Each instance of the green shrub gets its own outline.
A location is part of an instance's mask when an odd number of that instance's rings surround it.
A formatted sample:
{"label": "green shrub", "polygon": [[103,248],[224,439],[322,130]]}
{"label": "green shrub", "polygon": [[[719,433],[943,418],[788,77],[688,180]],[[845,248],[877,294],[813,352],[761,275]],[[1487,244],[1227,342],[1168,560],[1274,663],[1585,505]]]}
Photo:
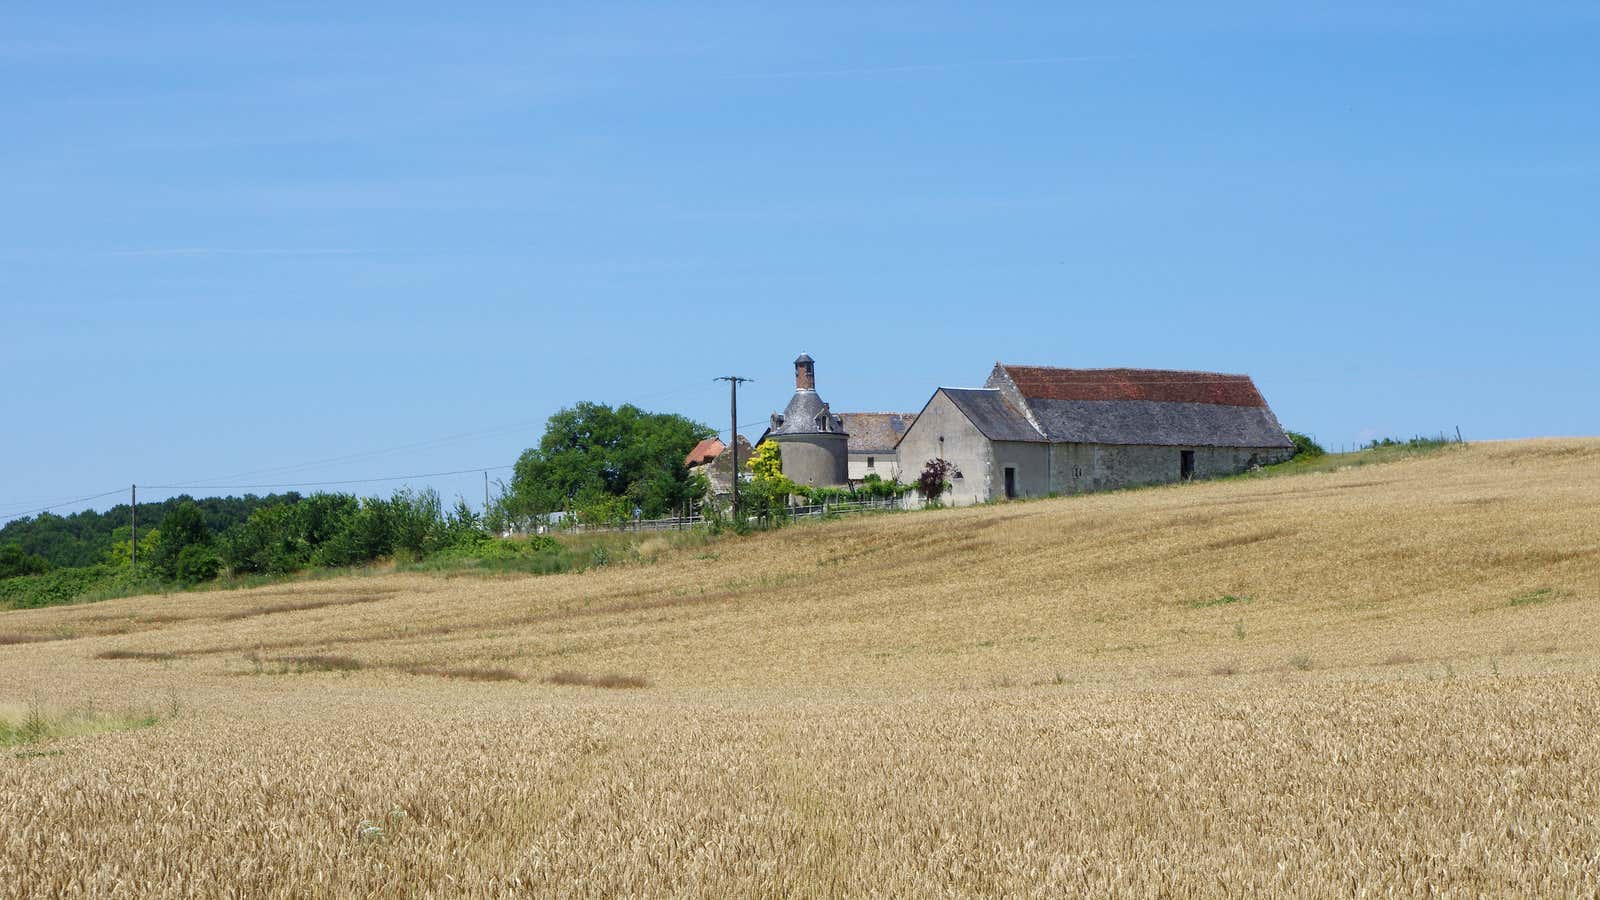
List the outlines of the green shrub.
{"label": "green shrub", "polygon": [[915,490],[915,485],[903,483],[897,480],[885,481],[875,473],[867,475],[859,486],[854,492],[854,499],[897,499]]}
{"label": "green shrub", "polygon": [[454,560],[478,560],[488,562],[503,562],[527,559],[543,555],[560,553],[563,548],[555,538],[545,535],[536,535],[523,539],[502,539],[485,537],[482,541],[465,542],[443,549],[428,558],[445,561]]}
{"label": "green shrub", "polygon": [[118,571],[104,564],[86,567],[59,569],[41,574],[14,577],[0,581],[0,608],[20,609],[41,607],[67,603],[89,592],[106,587],[116,578]]}
{"label": "green shrub", "polygon": [[1312,458],[1324,456],[1326,453],[1325,449],[1308,436],[1299,432],[1290,431],[1286,432],[1294,447],[1293,456],[1297,457]]}
{"label": "green shrub", "polygon": [[1364,445],[1362,449],[1402,448],[1408,450],[1431,450],[1441,448],[1457,442],[1446,436],[1442,434],[1432,437],[1415,436],[1409,439],[1398,439],[1391,437],[1375,439]]}
{"label": "green shrub", "polygon": [[176,580],[182,584],[190,586],[213,580],[222,568],[223,561],[209,545],[191,544],[180,552],[176,561],[175,570]]}

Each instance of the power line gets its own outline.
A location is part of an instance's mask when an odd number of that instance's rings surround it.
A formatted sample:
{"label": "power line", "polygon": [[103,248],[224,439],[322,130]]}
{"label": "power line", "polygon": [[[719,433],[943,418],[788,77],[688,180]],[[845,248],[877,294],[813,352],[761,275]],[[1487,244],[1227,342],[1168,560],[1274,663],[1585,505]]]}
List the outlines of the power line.
{"label": "power line", "polygon": [[478,466],[460,470],[358,479],[300,482],[245,484],[190,484],[146,485],[150,489],[173,490],[189,490],[212,489],[227,490],[333,486],[374,483],[470,474],[514,468],[514,463],[495,466]]}
{"label": "power line", "polygon": [[[242,484],[223,483],[230,479],[248,475],[285,472],[319,466],[360,461],[400,451],[434,447],[466,439],[495,436],[540,424],[547,419],[532,419],[474,432],[464,432],[424,441],[282,466],[263,468],[212,478],[204,478],[188,484],[146,484],[148,490],[242,490],[323,487],[378,483],[496,471],[514,468],[513,464],[475,467],[453,471],[354,479]],[[58,508],[92,501],[120,494],[123,488],[87,496],[65,499],[34,507],[14,501],[9,507],[17,511],[0,511],[0,519],[6,520],[31,516]],[[708,390],[703,381],[646,394],[623,402],[635,404],[695,390]]]}
{"label": "power line", "polygon": [[[769,424],[764,420],[749,423],[745,423],[737,425],[735,430],[741,430],[756,427],[754,426]],[[719,436],[728,432],[728,429],[720,429],[716,432]]]}
{"label": "power line", "polygon": [[[300,463],[256,469],[220,476],[199,479],[199,483],[189,486],[191,489],[226,488],[230,485],[210,483],[260,474],[285,473],[308,468],[369,460],[377,457],[408,450],[431,448],[465,440],[502,435],[542,424],[548,417],[505,424],[478,431],[463,432],[427,440]],[[680,394],[694,390],[708,390],[703,381],[692,384],[672,387],[640,396],[623,402],[633,404]]]}
{"label": "power line", "polygon": [[5,513],[0,513],[0,518],[23,518],[52,510],[64,506],[74,505],[122,493],[123,489],[120,488],[91,496],[57,502],[46,506],[23,512]]}

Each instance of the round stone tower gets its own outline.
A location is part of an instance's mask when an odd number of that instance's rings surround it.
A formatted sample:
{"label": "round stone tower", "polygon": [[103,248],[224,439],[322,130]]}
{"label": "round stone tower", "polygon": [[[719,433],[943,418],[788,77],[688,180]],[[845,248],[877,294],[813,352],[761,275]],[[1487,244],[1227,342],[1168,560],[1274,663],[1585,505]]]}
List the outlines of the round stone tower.
{"label": "round stone tower", "polygon": [[815,388],[814,360],[803,352],[795,361],[795,391],[783,413],[772,415],[768,438],[780,444],[783,474],[798,485],[819,486],[843,486],[848,480],[848,436],[840,419],[831,413],[828,404],[822,401]]}

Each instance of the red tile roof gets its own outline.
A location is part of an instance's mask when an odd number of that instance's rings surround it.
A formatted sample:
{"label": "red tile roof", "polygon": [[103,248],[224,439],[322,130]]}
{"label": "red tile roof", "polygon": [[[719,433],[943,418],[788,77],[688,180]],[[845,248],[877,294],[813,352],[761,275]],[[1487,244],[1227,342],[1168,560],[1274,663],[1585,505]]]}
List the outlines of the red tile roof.
{"label": "red tile roof", "polygon": [[712,437],[700,441],[686,457],[684,463],[687,468],[700,464],[708,463],[716,459],[726,448],[726,444],[716,437]]}
{"label": "red tile roof", "polygon": [[1081,401],[1133,400],[1178,403],[1200,403],[1228,406],[1265,408],[1267,404],[1249,376],[1185,371],[1116,368],[1108,369],[1071,369],[1000,364],[1024,398]]}

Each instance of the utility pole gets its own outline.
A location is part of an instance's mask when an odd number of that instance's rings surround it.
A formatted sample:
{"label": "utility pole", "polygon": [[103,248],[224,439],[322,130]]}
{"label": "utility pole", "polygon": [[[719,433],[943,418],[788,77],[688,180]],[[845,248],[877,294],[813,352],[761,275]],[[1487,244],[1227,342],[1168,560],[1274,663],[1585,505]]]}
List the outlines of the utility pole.
{"label": "utility pole", "polygon": [[137,499],[136,484],[132,484],[130,488],[131,492],[130,504],[131,518],[131,568],[136,570],[137,562]]}
{"label": "utility pole", "polygon": [[754,381],[752,379],[732,375],[718,377],[713,380],[730,382],[730,437],[728,446],[732,454],[732,504],[735,521],[737,524],[739,512],[739,462],[737,454],[737,417],[737,388],[739,384]]}
{"label": "utility pole", "polygon": [[487,515],[490,503],[489,490],[489,482],[487,470],[483,471],[484,479],[484,514]]}

